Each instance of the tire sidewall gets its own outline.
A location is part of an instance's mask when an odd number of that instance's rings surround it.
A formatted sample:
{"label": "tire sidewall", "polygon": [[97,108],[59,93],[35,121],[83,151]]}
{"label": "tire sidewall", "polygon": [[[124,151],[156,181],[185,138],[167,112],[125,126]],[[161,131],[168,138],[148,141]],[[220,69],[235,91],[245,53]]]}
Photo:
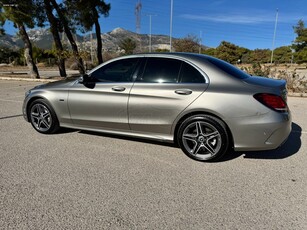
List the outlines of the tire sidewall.
{"label": "tire sidewall", "polygon": [[[51,134],[56,132],[59,128],[59,123],[56,115],[50,104],[44,99],[37,99],[32,102],[31,103],[28,110],[28,116],[31,124],[36,131],[43,134]],[[31,112],[32,107],[37,104],[41,104],[43,105],[48,109],[52,119],[50,128],[46,131],[43,131],[36,128],[32,121]]]}
{"label": "tire sidewall", "polygon": [[[225,124],[219,119],[212,116],[206,115],[195,115],[188,118],[182,122],[178,130],[177,138],[177,142],[184,153],[189,157],[195,160],[200,161],[216,161],[219,159],[226,153],[229,148],[229,138]],[[219,152],[214,155],[210,157],[205,159],[197,157],[196,155],[192,154],[185,149],[182,139],[183,131],[184,133],[185,128],[193,122],[197,122],[195,121],[200,121],[208,123],[213,126],[220,133],[221,139],[221,146]]]}

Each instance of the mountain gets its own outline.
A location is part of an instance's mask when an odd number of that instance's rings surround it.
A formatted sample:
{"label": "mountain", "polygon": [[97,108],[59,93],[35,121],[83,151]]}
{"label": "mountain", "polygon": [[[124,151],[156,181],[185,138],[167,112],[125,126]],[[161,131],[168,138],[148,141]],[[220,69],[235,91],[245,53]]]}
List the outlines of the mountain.
{"label": "mountain", "polygon": [[[126,38],[130,38],[136,41],[139,47],[146,51],[149,50],[149,35],[145,34],[138,34],[121,28],[117,28],[109,32],[101,34],[102,42],[102,49],[105,51],[116,52],[120,52],[119,43]],[[52,49],[53,39],[52,35],[49,29],[43,28],[41,29],[32,29],[27,31],[29,37],[33,45],[43,49]],[[84,36],[79,35],[75,35],[76,42],[81,50],[88,50],[96,47],[96,34],[88,34]],[[20,38],[16,34],[15,36],[9,35],[0,36],[0,47],[2,46],[14,49],[18,49],[23,47],[23,43]],[[161,49],[169,49],[169,36],[161,35],[151,35],[152,50]],[[63,43],[70,47],[69,43],[65,35],[62,39]]]}
{"label": "mountain", "polygon": [[23,46],[23,44],[21,40],[20,40],[14,36],[10,35],[2,35],[4,36],[0,36],[0,47],[6,47],[10,48],[14,50],[18,49]]}

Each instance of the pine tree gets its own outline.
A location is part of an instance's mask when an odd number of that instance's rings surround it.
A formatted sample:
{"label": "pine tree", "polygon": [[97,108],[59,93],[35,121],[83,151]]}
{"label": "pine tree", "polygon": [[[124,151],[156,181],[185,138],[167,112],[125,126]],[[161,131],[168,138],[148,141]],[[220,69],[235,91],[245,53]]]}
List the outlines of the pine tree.
{"label": "pine tree", "polygon": [[19,29],[19,34],[24,43],[24,54],[26,62],[30,72],[31,78],[40,78],[38,70],[36,65],[33,59],[32,50],[32,45],[30,40],[26,31],[26,27],[30,28],[34,28],[35,24],[35,20],[36,9],[35,0],[20,0],[16,1],[8,0],[2,0],[2,8],[0,12],[0,18],[2,26],[6,20],[8,20],[14,23],[14,27]]}
{"label": "pine tree", "polygon": [[110,4],[106,4],[105,1],[101,0],[90,0],[92,1],[84,0],[67,0],[66,3],[68,5],[68,9],[72,12],[70,15],[73,15],[75,23],[80,26],[80,27],[86,31],[90,31],[91,30],[93,26],[95,26],[95,30],[97,42],[97,54],[98,64],[101,64],[103,62],[102,53],[102,49],[101,30],[100,25],[98,20],[99,20],[100,15],[104,15],[106,18],[109,14],[110,8]]}

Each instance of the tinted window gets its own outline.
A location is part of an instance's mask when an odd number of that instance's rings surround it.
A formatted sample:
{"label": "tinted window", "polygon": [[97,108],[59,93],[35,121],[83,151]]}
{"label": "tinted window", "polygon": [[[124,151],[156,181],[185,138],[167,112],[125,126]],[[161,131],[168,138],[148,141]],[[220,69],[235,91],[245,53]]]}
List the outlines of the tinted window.
{"label": "tinted window", "polygon": [[227,62],[218,59],[212,58],[208,58],[207,61],[214,65],[218,68],[227,73],[230,75],[234,76],[235,78],[244,79],[250,77],[247,73],[232,65]]}
{"label": "tinted window", "polygon": [[130,82],[132,78],[132,73],[133,75],[134,71],[139,59],[137,58],[132,58],[128,59],[125,59],[112,62],[111,63],[104,66],[103,66],[92,73],[91,76],[93,78],[97,81],[100,82]]}
{"label": "tinted window", "polygon": [[186,63],[183,63],[180,73],[180,82],[183,83],[205,83],[205,80],[203,75],[196,69],[192,66]]}
{"label": "tinted window", "polygon": [[181,62],[182,61],[165,58],[148,58],[144,72],[142,76],[138,81],[152,83],[173,83],[178,82],[179,70],[180,70]]}

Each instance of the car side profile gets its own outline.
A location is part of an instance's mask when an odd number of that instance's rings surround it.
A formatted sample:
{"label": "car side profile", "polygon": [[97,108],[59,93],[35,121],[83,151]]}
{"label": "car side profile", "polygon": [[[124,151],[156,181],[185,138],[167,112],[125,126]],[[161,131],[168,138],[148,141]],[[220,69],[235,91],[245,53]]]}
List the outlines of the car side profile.
{"label": "car side profile", "polygon": [[24,118],[31,123],[35,130],[44,134],[55,133],[61,127],[152,139],[177,143],[186,155],[196,160],[203,161],[211,161],[219,159],[231,148],[237,151],[271,150],[279,147],[287,138],[291,130],[291,114],[287,105],[286,81],[253,76],[224,61],[205,55],[186,53],[149,53],[126,56],[113,59],[100,65],[78,79],[53,82],[38,86],[28,91],[24,100],[23,109]]}

